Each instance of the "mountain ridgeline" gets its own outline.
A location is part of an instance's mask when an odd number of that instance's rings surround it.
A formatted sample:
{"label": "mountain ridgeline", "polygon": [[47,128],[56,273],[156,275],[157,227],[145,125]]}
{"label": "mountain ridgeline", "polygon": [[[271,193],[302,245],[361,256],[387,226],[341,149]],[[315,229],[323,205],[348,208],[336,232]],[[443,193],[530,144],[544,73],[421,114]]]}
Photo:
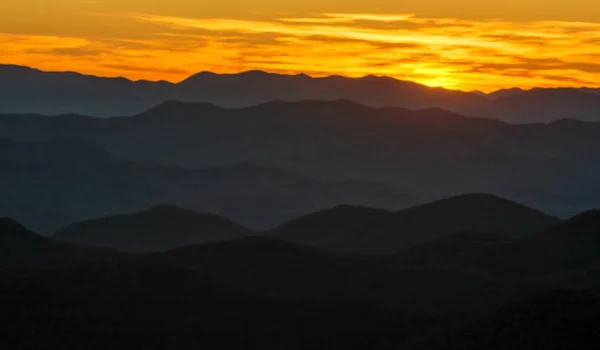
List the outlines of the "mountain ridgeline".
{"label": "mountain ridgeline", "polygon": [[246,107],[275,100],[293,101],[310,100],[330,100],[347,99],[372,107],[394,106],[412,109],[441,108],[468,115],[489,117],[517,123],[538,122],[548,122],[565,118],[599,121],[600,99],[597,89],[535,89],[529,90],[513,89],[501,90],[487,95],[475,92],[466,92],[427,87],[413,82],[397,80],[389,77],[369,76],[361,78],[349,78],[338,76],[312,78],[304,74],[294,75],[273,74],[260,71],[250,71],[237,74],[218,74],[207,72],[198,73],[178,83],[141,81],[132,81],[122,78],[104,78],[70,72],[45,72],[22,66],[0,65],[0,113],[79,114],[107,117],[111,116],[136,114],[169,98],[189,102],[206,102],[225,107]]}
{"label": "mountain ridgeline", "polygon": [[299,243],[322,246],[326,248],[367,253],[390,253],[408,248],[414,245],[457,232],[468,231],[499,235],[508,238],[522,238],[558,223],[559,219],[526,207],[514,202],[490,195],[482,194],[470,194],[450,198],[396,212],[390,212],[365,208],[340,207],[289,222],[271,231],[273,236],[294,241]]}
{"label": "mountain ridgeline", "polygon": [[109,247],[129,252],[157,252],[190,245],[238,238],[258,234],[264,234],[274,238],[340,252],[375,253],[392,253],[404,250],[412,246],[461,231],[471,231],[513,238],[523,238],[557,224],[560,220],[514,202],[490,195],[480,194],[471,194],[444,199],[428,204],[395,212],[372,208],[344,205],[304,216],[265,232],[253,232],[227,220],[214,215],[197,213],[172,206],[161,205],[140,213],[101,218],[73,224],[52,234],[54,239],[77,244],[98,247]]}
{"label": "mountain ridgeline", "polygon": [[215,215],[205,214],[199,214],[189,210],[184,210],[173,206],[164,205],[154,207],[144,212],[136,214],[123,215],[88,221],[72,225],[56,232],[52,237],[58,240],[89,246],[108,247],[130,252],[148,252],[165,250],[213,241],[232,239],[249,235],[251,231],[244,228],[235,223]]}

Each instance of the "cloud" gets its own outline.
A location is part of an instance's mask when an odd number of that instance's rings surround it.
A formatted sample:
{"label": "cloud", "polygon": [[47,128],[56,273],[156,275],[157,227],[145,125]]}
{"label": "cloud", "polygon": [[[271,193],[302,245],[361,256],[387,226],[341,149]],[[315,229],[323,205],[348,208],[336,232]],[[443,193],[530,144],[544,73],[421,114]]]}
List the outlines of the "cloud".
{"label": "cloud", "polygon": [[51,68],[69,61],[68,65],[95,74],[122,75],[134,78],[180,80],[198,71],[209,70],[226,73],[255,69],[284,73],[306,73],[317,76],[337,74],[349,76],[382,75],[452,88],[487,91],[515,86],[526,88],[537,86],[600,86],[600,69],[597,45],[600,41],[600,23],[543,21],[515,22],[500,20],[466,20],[451,18],[423,18],[408,14],[324,13],[311,16],[295,17],[285,16],[269,19],[195,18],[165,16],[153,14],[134,14],[111,19],[151,25],[152,31],[144,32],[144,39],[74,38],[60,37],[0,35],[0,51],[7,52],[6,60],[19,64],[28,64],[43,68]]}

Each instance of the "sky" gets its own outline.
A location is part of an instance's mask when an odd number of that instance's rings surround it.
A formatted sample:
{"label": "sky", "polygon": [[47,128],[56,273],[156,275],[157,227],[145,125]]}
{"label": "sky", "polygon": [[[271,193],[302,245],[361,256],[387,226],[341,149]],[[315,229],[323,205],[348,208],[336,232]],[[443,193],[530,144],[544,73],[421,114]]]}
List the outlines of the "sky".
{"label": "sky", "polygon": [[0,2],[0,63],[25,65],[51,71],[74,71],[102,76],[122,76],[133,79],[180,81],[197,72],[235,73],[255,69],[287,74],[305,73],[313,76],[340,75],[350,76],[381,75],[452,89],[490,91],[514,87],[600,87],[600,0],[509,0],[497,1],[465,0],[429,0],[409,1],[387,0],[299,0],[293,1],[261,0],[19,0]]}

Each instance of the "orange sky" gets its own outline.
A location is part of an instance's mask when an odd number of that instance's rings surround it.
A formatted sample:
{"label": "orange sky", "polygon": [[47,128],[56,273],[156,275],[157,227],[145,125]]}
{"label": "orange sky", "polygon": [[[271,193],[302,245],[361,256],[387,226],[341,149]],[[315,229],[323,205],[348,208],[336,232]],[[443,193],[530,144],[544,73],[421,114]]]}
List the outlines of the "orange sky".
{"label": "orange sky", "polygon": [[105,76],[123,76],[134,79],[179,81],[198,71],[233,72],[255,69],[284,73],[305,73],[316,76],[338,74],[350,76],[385,75],[431,85],[457,89],[490,91],[515,86],[526,88],[537,86],[600,86],[600,0],[507,0],[486,4],[480,0],[431,0],[409,1],[383,0],[331,0],[286,2],[271,0],[168,0],[21,0],[0,2],[0,63],[22,64],[46,70],[72,70]]}

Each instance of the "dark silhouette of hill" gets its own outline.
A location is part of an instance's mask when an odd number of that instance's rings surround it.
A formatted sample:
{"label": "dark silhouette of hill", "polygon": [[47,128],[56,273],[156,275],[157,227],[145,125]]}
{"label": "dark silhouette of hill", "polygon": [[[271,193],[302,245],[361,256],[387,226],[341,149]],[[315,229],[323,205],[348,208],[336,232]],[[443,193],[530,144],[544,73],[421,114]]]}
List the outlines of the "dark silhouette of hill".
{"label": "dark silhouette of hill", "polygon": [[476,114],[492,118],[496,118],[510,122],[539,122],[544,123],[566,118],[593,121],[599,121],[593,114],[597,114],[600,107],[600,99],[598,95],[577,89],[564,88],[554,89],[545,89],[538,88],[526,91],[513,91],[510,93],[505,93],[496,98],[482,110]]}
{"label": "dark silhouette of hill", "polygon": [[392,215],[392,212],[386,210],[355,206],[341,205],[330,209],[304,216],[281,225],[274,229],[269,231],[269,235],[281,239],[324,248],[333,249],[339,248],[340,242],[353,239],[352,235],[354,231],[377,224],[380,221]]}
{"label": "dark silhouette of hill", "polygon": [[599,224],[597,211],[588,211],[525,238],[508,240],[499,237],[475,233],[458,233],[436,239],[420,244],[389,257],[381,257],[382,261],[395,266],[414,267],[454,267],[469,271],[476,271],[497,280],[503,280],[504,284],[518,290],[541,290],[549,288],[566,288],[595,289],[599,288],[600,265]]}
{"label": "dark silhouette of hill", "polygon": [[366,253],[393,253],[424,242],[461,231],[471,231],[497,235],[509,238],[523,238],[557,223],[559,219],[509,200],[486,194],[469,194],[448,198],[394,213],[378,212],[376,216],[369,210],[352,210],[352,208],[343,208],[312,215],[307,218],[301,218],[274,230],[271,234],[306,244],[312,244],[338,250]]}
{"label": "dark silhouette of hill", "polygon": [[480,268],[487,269],[492,267],[482,263],[491,259],[490,254],[496,254],[497,251],[502,252],[506,251],[508,247],[512,247],[514,241],[498,235],[480,233],[469,231],[461,231],[436,238],[409,248],[397,254],[393,259],[393,263],[402,266],[440,266],[472,269]]}
{"label": "dark silhouette of hill", "polygon": [[600,323],[600,300],[597,293],[581,291],[562,291],[558,290],[546,292],[506,306],[496,312],[481,318],[471,324],[425,336],[404,349],[413,349],[452,350],[459,349],[463,350],[488,349],[492,350],[525,349],[596,349],[600,344],[600,334],[598,330]]}
{"label": "dark silhouette of hill", "polygon": [[408,235],[410,237],[400,237],[399,240],[404,240],[409,244],[416,242],[421,242],[444,235],[460,231],[471,231],[499,235],[510,238],[522,238],[542,229],[549,227],[557,223],[558,219],[513,201],[487,194],[467,194],[447,198],[401,211],[380,224],[384,233],[394,233],[399,236]]}
{"label": "dark silhouette of hill", "polygon": [[487,94],[488,97],[492,99],[504,98],[505,97],[528,93],[526,92],[528,91],[518,88],[510,88],[508,89],[503,89]]}
{"label": "dark silhouette of hill", "polygon": [[0,280],[5,269],[16,267],[20,267],[33,268],[37,267],[60,266],[68,264],[102,257],[113,252],[108,251],[94,250],[55,241],[39,235],[29,230],[17,222],[9,218],[0,218]]}
{"label": "dark silhouette of hill", "polygon": [[523,242],[521,250],[527,249],[538,259],[532,261],[532,266],[542,271],[571,270],[578,270],[600,266],[600,210],[591,210],[578,215],[555,226],[541,232]]}
{"label": "dark silhouette of hill", "polygon": [[98,116],[130,115],[141,112],[162,101],[176,99],[188,102],[207,102],[226,107],[245,107],[275,100],[293,101],[308,100],[333,100],[346,99],[374,107],[394,106],[412,109],[441,108],[464,114],[491,117],[514,122],[548,122],[563,118],[572,118],[597,121],[600,101],[593,89],[577,89],[573,88],[520,90],[516,88],[497,91],[488,95],[475,92],[464,92],[429,87],[412,82],[397,80],[389,77],[371,76],[360,78],[349,78],[338,76],[312,78],[304,74],[292,75],[273,74],[260,71],[252,71],[233,74],[198,73],[179,83],[138,81],[132,81],[122,78],[104,78],[69,72],[46,72],[26,67],[0,64],[0,113],[22,113],[59,114],[74,113]]}
{"label": "dark silhouette of hill", "polygon": [[[253,236],[197,245],[151,254],[121,254],[69,245],[36,235],[10,219],[0,220],[0,244],[3,261],[0,278],[0,340],[12,348],[45,348],[59,345],[63,348],[129,348],[134,347],[191,349],[202,345],[211,348],[311,348],[369,349],[378,348],[438,349],[514,348],[521,342],[529,348],[549,343],[564,346],[568,338],[574,344],[596,344],[597,296],[576,291],[580,288],[599,288],[597,242],[598,212],[589,211],[522,239],[509,239],[493,234],[464,231],[444,234],[394,255],[341,254],[267,237]],[[342,206],[295,221],[295,225],[315,222],[351,232],[351,227],[337,225],[336,218],[351,213],[359,219],[383,215],[387,221],[400,214],[348,206]],[[466,195],[422,206],[451,208],[475,200],[481,208],[512,208],[501,213],[506,219],[527,222],[522,216],[510,213],[530,210],[509,201],[485,195]],[[152,209],[157,217],[169,216],[167,221],[192,227],[185,217],[191,213],[165,206]],[[557,287],[564,288],[564,292],[536,294]],[[149,229],[158,225],[147,219],[144,223]],[[420,312],[435,315],[435,321],[428,317],[418,316]],[[586,256],[586,260],[568,260],[575,255]]]}
{"label": "dark silhouette of hill", "polygon": [[[308,210],[300,210],[289,204],[278,213],[297,211],[302,214],[343,203],[397,209],[460,193],[492,193],[519,201],[553,214],[568,217],[597,204],[599,191],[597,179],[600,174],[596,151],[600,146],[600,124],[567,120],[546,124],[513,125],[492,120],[466,117],[437,109],[414,111],[397,108],[370,108],[347,101],[274,102],[242,109],[224,109],[208,104],[188,104],[171,101],[134,117],[104,119],[72,116],[49,117],[30,115],[0,115],[0,137],[18,141],[44,141],[56,137],[78,138],[102,147],[115,157],[149,166],[179,166],[187,168],[204,168],[225,167],[241,163],[259,164],[288,170],[320,181],[324,185],[310,197],[322,193],[330,196],[328,182],[351,180],[379,184],[378,190],[360,195],[361,201],[354,200],[361,187],[356,182],[346,183],[346,190],[337,192],[335,201],[322,201]],[[244,218],[222,211],[173,202],[181,206],[226,216],[246,225],[258,226]],[[311,198],[295,190],[284,202],[302,201],[307,208]],[[405,198],[399,206],[393,198],[385,198],[386,193],[396,191]],[[139,210],[157,203],[151,202],[141,207],[120,207],[116,212]],[[564,183],[578,183],[577,189],[568,188]],[[341,199],[340,193],[357,191]],[[284,215],[278,224],[293,218]],[[240,200],[233,200],[226,206],[235,206]],[[249,191],[254,186],[244,186]]]}
{"label": "dark silhouette of hill", "polygon": [[76,223],[58,231],[51,236],[55,239],[87,246],[109,247],[128,252],[148,252],[166,250],[206,242],[231,239],[248,235],[251,231],[233,222],[215,215],[198,213],[173,206],[161,205],[140,213],[108,217]]}
{"label": "dark silhouette of hill", "polygon": [[542,240],[563,239],[571,240],[588,239],[600,239],[599,232],[600,234],[600,210],[589,210],[573,217],[555,226],[536,235],[534,239]]}
{"label": "dark silhouette of hill", "polygon": [[[403,304],[395,284],[381,285],[391,271],[377,265],[343,256],[336,256],[321,250],[302,246],[267,237],[254,236],[235,240],[188,247],[156,255],[156,259],[217,276],[227,276],[228,283],[258,295],[331,300],[342,299],[362,299],[375,296],[390,303]],[[371,294],[377,289],[378,294]]]}
{"label": "dark silhouette of hill", "polygon": [[217,214],[253,227],[262,228],[276,225],[301,215],[342,203],[350,203],[393,208],[408,206],[413,197],[395,190],[389,186],[359,181],[328,181],[300,175],[290,171],[247,163],[242,163],[214,168],[192,168],[157,166],[142,166],[118,159],[99,147],[76,139],[63,137],[45,141],[27,142],[0,141],[0,193],[0,214],[17,219],[38,232],[48,234],[71,223],[96,217],[141,211],[161,203],[168,203],[202,212]]}
{"label": "dark silhouette of hill", "polygon": [[[429,268],[396,267],[368,257],[334,254],[327,251],[266,237],[249,237],[230,241],[213,243],[179,249],[170,252],[155,254],[150,257],[161,262],[196,270],[212,277],[227,276],[227,285],[260,295],[328,301],[364,299],[380,304],[391,305],[420,312],[425,311],[433,313],[462,312],[488,309],[505,299],[506,295],[498,292],[505,289],[493,280],[471,272],[458,269],[439,267]],[[442,291],[435,287],[441,285],[448,286]]]}
{"label": "dark silhouette of hill", "polygon": [[399,344],[433,324],[426,318],[361,301],[334,302],[324,303],[316,301],[291,300],[255,297],[221,286],[219,282],[195,272],[161,264],[124,259],[116,261],[81,265],[43,272],[0,289],[3,302],[0,307],[0,338],[5,346],[12,348],[45,349],[58,346],[63,349],[104,349],[108,347],[115,349],[145,348],[150,349],[196,349],[200,347],[215,349],[249,348],[276,349],[370,349],[386,343]]}
{"label": "dark silhouette of hill", "polygon": [[12,113],[26,113],[57,114],[74,113],[104,116],[133,114],[161,101],[171,94],[173,84],[162,81],[158,82],[140,81],[135,82],[122,78],[103,78],[71,72],[46,72],[26,67],[10,65],[0,65],[0,90],[2,111]]}

